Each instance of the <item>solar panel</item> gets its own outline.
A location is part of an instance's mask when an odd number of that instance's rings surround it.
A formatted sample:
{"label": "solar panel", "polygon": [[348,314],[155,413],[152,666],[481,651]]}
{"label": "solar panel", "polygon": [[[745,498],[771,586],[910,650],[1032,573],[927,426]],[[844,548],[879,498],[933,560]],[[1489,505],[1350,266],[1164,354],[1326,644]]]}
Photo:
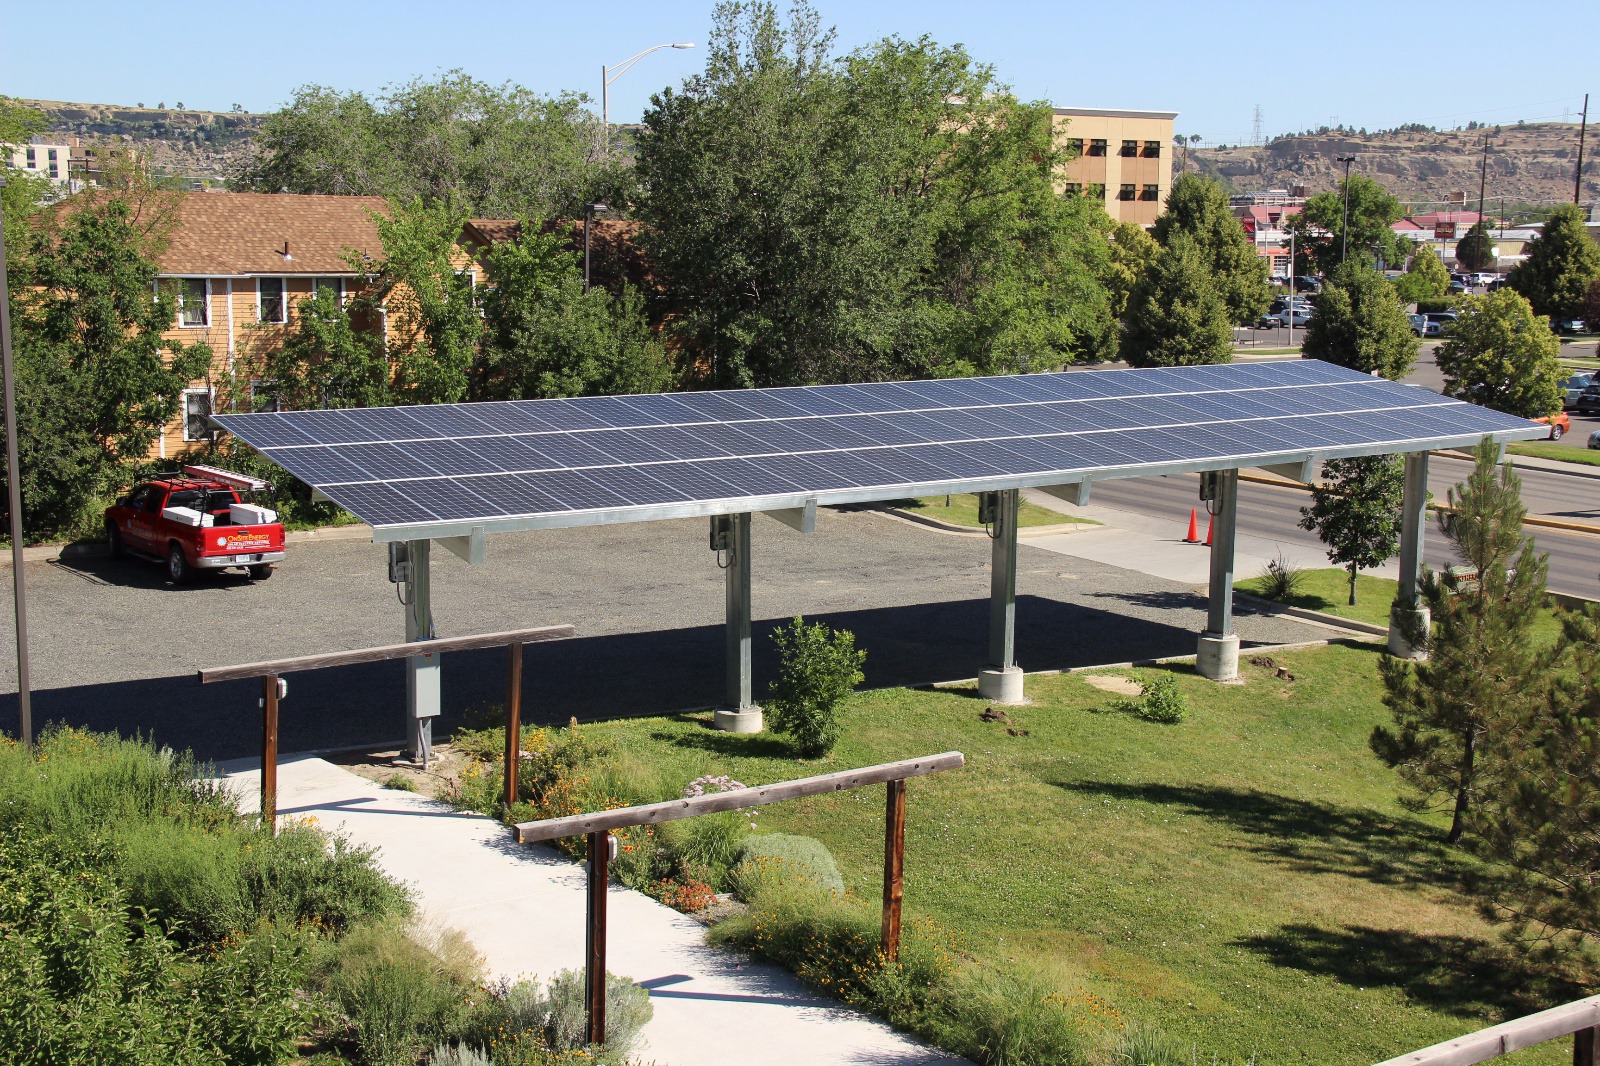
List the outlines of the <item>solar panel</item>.
{"label": "solar panel", "polygon": [[448,536],[478,525],[490,530],[647,519],[775,506],[882,499],[917,491],[971,491],[1357,454],[1372,454],[1469,443],[1487,432],[1509,440],[1543,435],[1544,426],[1318,361],[1286,362],[1120,371],[1087,371],[966,379],[345,410],[217,415],[214,421],[391,538],[414,526],[421,536]]}

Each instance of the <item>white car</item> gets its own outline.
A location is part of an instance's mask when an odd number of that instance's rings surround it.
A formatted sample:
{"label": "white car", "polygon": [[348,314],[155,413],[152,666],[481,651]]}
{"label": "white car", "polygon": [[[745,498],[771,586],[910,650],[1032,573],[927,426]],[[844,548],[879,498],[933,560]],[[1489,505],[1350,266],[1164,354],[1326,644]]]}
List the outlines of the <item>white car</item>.
{"label": "white car", "polygon": [[1296,305],[1291,309],[1287,308],[1281,311],[1267,315],[1264,320],[1278,327],[1284,327],[1292,323],[1296,327],[1302,327],[1309,323],[1312,313],[1311,307]]}

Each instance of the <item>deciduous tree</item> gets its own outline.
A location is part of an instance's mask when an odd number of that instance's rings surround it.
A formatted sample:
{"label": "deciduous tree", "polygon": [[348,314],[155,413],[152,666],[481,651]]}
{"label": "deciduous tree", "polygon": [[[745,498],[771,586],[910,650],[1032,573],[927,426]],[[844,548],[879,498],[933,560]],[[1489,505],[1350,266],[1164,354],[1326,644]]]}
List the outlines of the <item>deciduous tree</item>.
{"label": "deciduous tree", "polygon": [[1486,223],[1480,220],[1472,226],[1458,242],[1456,255],[1458,263],[1466,270],[1475,271],[1487,270],[1495,264],[1496,258],[1492,241]]}
{"label": "deciduous tree", "polygon": [[1375,727],[1370,742],[1375,753],[1413,789],[1401,802],[1418,811],[1446,806],[1453,810],[1447,841],[1457,843],[1468,830],[1486,771],[1483,752],[1509,724],[1523,719],[1543,690],[1543,677],[1532,631],[1545,598],[1547,562],[1523,533],[1520,482],[1509,463],[1497,467],[1498,446],[1486,438],[1478,447],[1474,469],[1466,482],[1447,492],[1450,509],[1441,514],[1441,529],[1465,567],[1461,570],[1425,571],[1418,591],[1432,618],[1431,632],[1406,634],[1413,647],[1427,651],[1429,659],[1418,662],[1386,657],[1379,664],[1394,725]]}
{"label": "deciduous tree", "polygon": [[1198,174],[1183,174],[1174,182],[1163,212],[1152,228],[1152,236],[1164,246],[1169,245],[1177,234],[1188,236],[1207,264],[1217,291],[1227,307],[1232,324],[1254,324],[1271,301],[1270,270],[1266,260],[1258,254],[1239,221],[1232,213],[1226,195],[1214,180]]}
{"label": "deciduous tree", "polygon": [[1120,319],[1124,313],[1133,290],[1160,253],[1160,246],[1144,227],[1130,222],[1117,222],[1109,231],[1110,251],[1106,280],[1113,315]]}
{"label": "deciduous tree", "polygon": [[[1286,227],[1295,231],[1298,245],[1320,273],[1328,277],[1342,261],[1352,258],[1370,263],[1398,264],[1405,260],[1410,245],[1389,228],[1402,217],[1402,208],[1398,200],[1376,181],[1364,175],[1352,173],[1347,181],[1341,180],[1334,190],[1318,194],[1308,199],[1302,212],[1289,220]],[[1348,192],[1348,229],[1346,221],[1346,188]]]}
{"label": "deciduous tree", "polygon": [[1486,296],[1472,296],[1462,299],[1457,320],[1449,336],[1436,350],[1436,363],[1445,376],[1445,394],[1528,419],[1548,416],[1561,408],[1563,396],[1562,381],[1566,374],[1559,362],[1560,344],[1544,317],[1535,315],[1527,299],[1507,287]]}
{"label": "deciduous tree", "polygon": [[1214,285],[1205,255],[1184,234],[1174,234],[1132,291],[1125,316],[1121,355],[1134,367],[1210,364],[1229,362],[1232,353],[1233,333],[1228,308]]}
{"label": "deciduous tree", "polygon": [[1527,258],[1509,273],[1508,284],[1527,299],[1536,313],[1554,318],[1576,317],[1586,294],[1600,277],[1600,248],[1586,230],[1584,213],[1575,205],[1561,205],[1554,209],[1527,251]]}
{"label": "deciduous tree", "polygon": [[1430,245],[1422,244],[1416,248],[1407,272],[1394,283],[1400,300],[1406,303],[1442,298],[1447,294],[1451,276]]}
{"label": "deciduous tree", "polygon": [[1410,320],[1402,308],[1393,286],[1375,269],[1363,262],[1352,262],[1335,269],[1307,325],[1303,349],[1304,355],[1395,380],[1403,378],[1412,369],[1420,342],[1411,329]]}
{"label": "deciduous tree", "polygon": [[1301,509],[1301,527],[1316,532],[1326,545],[1329,561],[1348,570],[1350,606],[1357,604],[1357,580],[1360,571],[1382,565],[1398,550],[1404,477],[1401,461],[1393,456],[1336,458],[1323,463],[1321,482],[1311,486],[1312,504]]}

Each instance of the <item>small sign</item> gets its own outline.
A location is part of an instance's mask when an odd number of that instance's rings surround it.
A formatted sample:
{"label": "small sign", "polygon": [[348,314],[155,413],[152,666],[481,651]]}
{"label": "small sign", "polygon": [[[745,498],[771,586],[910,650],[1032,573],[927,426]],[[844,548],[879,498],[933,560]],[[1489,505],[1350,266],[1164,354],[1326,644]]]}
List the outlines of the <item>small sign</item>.
{"label": "small sign", "polygon": [[1456,224],[1453,222],[1436,222],[1435,226],[1434,235],[1435,239],[1444,240],[1455,239],[1456,233]]}

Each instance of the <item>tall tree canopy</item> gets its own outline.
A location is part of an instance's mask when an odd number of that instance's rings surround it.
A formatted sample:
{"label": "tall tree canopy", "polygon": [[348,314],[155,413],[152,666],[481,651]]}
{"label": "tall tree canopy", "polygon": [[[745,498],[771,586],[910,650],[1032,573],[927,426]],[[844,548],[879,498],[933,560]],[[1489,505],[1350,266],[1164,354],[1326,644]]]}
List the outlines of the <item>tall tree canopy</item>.
{"label": "tall tree canopy", "polygon": [[1528,301],[1507,287],[1488,295],[1464,297],[1454,329],[1436,351],[1436,363],[1445,376],[1445,394],[1526,418],[1549,416],[1561,408],[1563,393],[1561,383],[1567,373],[1559,363],[1560,342],[1543,317],[1535,315]]}
{"label": "tall tree canopy", "polygon": [[1461,267],[1471,271],[1485,271],[1495,264],[1496,259],[1493,242],[1485,222],[1481,220],[1469,228],[1468,232],[1458,241],[1456,257]]}
{"label": "tall tree canopy", "polygon": [[602,155],[599,122],[580,93],[545,97],[513,83],[492,86],[455,70],[431,79],[420,78],[386,89],[374,98],[317,85],[301,87],[287,106],[268,117],[258,137],[259,155],[234,185],[252,191],[384,196],[395,200],[446,203],[478,217],[579,216],[584,201],[606,195],[625,207],[630,174],[622,159]]}
{"label": "tall tree canopy", "polygon": [[1397,293],[1402,301],[1409,303],[1424,300],[1442,298],[1447,294],[1450,280],[1449,272],[1429,245],[1424,244],[1417,247],[1407,270],[1395,283]]}
{"label": "tall tree canopy", "polygon": [[1321,274],[1329,276],[1345,257],[1345,235],[1346,192],[1348,188],[1348,258],[1396,266],[1405,261],[1410,245],[1390,228],[1404,214],[1400,202],[1382,185],[1365,175],[1354,173],[1331,190],[1309,198],[1302,212],[1289,220],[1286,227],[1295,231],[1299,248]]}
{"label": "tall tree canopy", "polygon": [[1526,259],[1508,274],[1508,285],[1527,298],[1535,313],[1555,318],[1567,318],[1579,314],[1588,290],[1600,279],[1600,246],[1588,235],[1583,211],[1575,205],[1561,205],[1553,211],[1528,249]]}
{"label": "tall tree canopy", "polygon": [[726,387],[992,372],[1109,357],[1114,341],[1106,274],[1108,221],[1097,203],[1054,194],[1055,148],[1049,107],[1019,103],[963,52],[928,41],[885,40],[840,59],[813,9],[801,3],[784,24],[770,2],[720,4],[702,72],[655,97],[637,148],[648,254],[679,334],[705,379]]}
{"label": "tall tree canopy", "polygon": [[1229,362],[1232,354],[1233,332],[1226,303],[1216,289],[1207,256],[1184,233],[1173,234],[1129,295],[1120,354],[1134,367],[1211,364]]}
{"label": "tall tree canopy", "polygon": [[1239,220],[1233,215],[1226,194],[1214,180],[1197,174],[1183,174],[1174,182],[1163,212],[1150,231],[1158,243],[1168,247],[1179,233],[1189,240],[1205,263],[1233,324],[1254,324],[1271,301],[1270,270],[1267,261],[1255,251]]}
{"label": "tall tree canopy", "polygon": [[1382,274],[1362,261],[1335,268],[1306,328],[1303,354],[1367,373],[1375,372],[1392,380],[1400,380],[1412,369],[1420,342],[1411,329],[1409,317],[1401,307],[1395,289]]}

